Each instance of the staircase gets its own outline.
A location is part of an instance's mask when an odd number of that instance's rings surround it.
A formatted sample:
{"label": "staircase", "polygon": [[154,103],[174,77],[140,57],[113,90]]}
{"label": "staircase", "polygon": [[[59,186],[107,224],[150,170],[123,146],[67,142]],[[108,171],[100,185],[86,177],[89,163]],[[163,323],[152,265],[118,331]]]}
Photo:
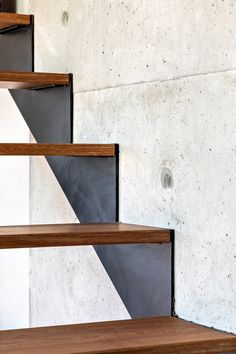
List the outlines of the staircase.
{"label": "staircase", "polygon": [[[0,155],[11,156],[47,156],[52,168],[74,209],[83,215],[82,221],[92,219],[91,223],[52,225],[33,225],[0,227],[0,249],[92,245],[96,247],[103,245],[166,245],[170,247],[172,274],[167,273],[171,281],[172,292],[169,307],[174,306],[174,295],[173,291],[174,237],[172,230],[151,227],[132,225],[118,223],[118,146],[114,144],[73,144],[70,124],[73,104],[72,85],[72,75],[64,74],[37,73],[33,71],[33,52],[21,61],[9,59],[13,57],[7,50],[0,60],[0,67],[4,67],[9,70],[0,72],[0,87],[17,91],[14,95],[16,102],[26,114],[26,121],[39,142],[35,144],[0,144]],[[0,332],[0,353],[17,354],[68,353],[141,353],[150,354],[154,353],[165,354],[184,353],[188,354],[199,353],[228,353],[236,350],[236,336],[211,329],[182,320],[174,316],[173,307],[169,316],[121,321],[18,330]],[[79,162],[79,167],[85,170],[85,178],[92,175],[96,187],[93,191],[106,213],[98,213],[92,217],[89,212],[89,205],[84,212],[84,205],[77,206],[74,196],[70,188],[71,180],[64,181],[63,171],[64,165],[60,165],[59,160],[51,159],[55,156],[69,162],[73,167]],[[58,117],[64,125],[68,136],[70,136],[70,143],[47,143],[52,123],[49,119],[46,131],[38,135],[38,121],[34,118],[30,117],[27,105],[27,98],[34,109],[36,104],[35,115],[39,114],[43,100],[64,104],[69,108]],[[24,48],[31,48],[33,41],[33,16],[8,13],[0,13],[0,35],[2,39],[0,46],[8,41],[14,42],[17,37],[24,44]],[[80,194],[85,188],[88,204],[93,203],[88,189],[94,187],[85,183],[78,187]],[[26,67],[32,61],[32,71],[17,71],[18,61],[20,67]],[[101,191],[96,181],[106,179],[105,190]],[[103,253],[96,248],[101,258]],[[46,119],[44,114],[41,119]]]}

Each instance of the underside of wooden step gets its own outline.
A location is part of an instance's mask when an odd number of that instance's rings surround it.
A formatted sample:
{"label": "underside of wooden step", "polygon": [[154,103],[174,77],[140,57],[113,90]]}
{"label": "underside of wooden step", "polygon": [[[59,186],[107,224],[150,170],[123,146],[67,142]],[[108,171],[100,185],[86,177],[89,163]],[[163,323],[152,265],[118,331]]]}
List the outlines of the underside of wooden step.
{"label": "underside of wooden step", "polygon": [[24,144],[2,143],[0,146],[0,155],[5,156],[66,156],[89,157],[112,157],[116,155],[117,151],[117,145],[113,144],[34,144]]}
{"label": "underside of wooden step", "polygon": [[113,224],[68,224],[46,225],[14,226],[10,226],[0,227],[0,249],[17,248],[51,247],[88,245],[127,244],[156,243],[170,243],[172,240],[172,230],[150,227],[115,223]]}
{"label": "underside of wooden step", "polygon": [[22,27],[29,26],[31,23],[31,19],[32,17],[28,15],[15,14],[15,13],[0,12],[0,31],[2,30],[6,30],[12,28]]}
{"label": "underside of wooden step", "polygon": [[7,331],[0,332],[0,352],[11,354],[51,354],[67,354],[71,353],[84,354],[120,353],[125,354],[131,353],[148,354],[175,354],[224,353],[236,350],[236,336],[231,335],[201,326],[197,325],[172,317],[161,317],[146,319],[74,325],[31,329]]}
{"label": "underside of wooden step", "polygon": [[60,86],[68,86],[70,83],[70,74],[47,73],[27,72],[8,72],[2,71],[0,74],[0,88],[11,89],[36,89],[49,87]]}

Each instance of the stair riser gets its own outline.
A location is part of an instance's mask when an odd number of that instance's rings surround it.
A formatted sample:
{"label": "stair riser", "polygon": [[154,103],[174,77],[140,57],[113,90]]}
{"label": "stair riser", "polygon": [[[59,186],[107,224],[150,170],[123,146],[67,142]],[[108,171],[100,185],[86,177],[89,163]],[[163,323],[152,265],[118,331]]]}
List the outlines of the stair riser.
{"label": "stair riser", "polygon": [[[72,143],[72,130],[73,110],[72,87],[72,79],[71,84],[67,87],[57,87],[40,90],[11,90],[10,92],[13,98],[21,112],[34,137],[35,137],[38,142],[43,143]],[[40,140],[38,137],[38,131],[42,132]]]}
{"label": "stair riser", "polygon": [[121,298],[132,318],[137,318],[159,316],[166,316],[171,315],[173,310],[172,303],[174,297],[172,283],[173,279],[172,258],[172,244],[153,244],[151,245],[125,245],[95,246],[95,249]]}
{"label": "stair riser", "polygon": [[10,92],[13,98],[21,112],[33,135],[37,139],[39,130],[42,134],[41,139],[37,142],[44,143],[71,143],[72,141],[73,102],[73,96],[72,79],[71,77],[70,85],[66,87],[57,87],[40,90],[11,90]]}
{"label": "stair riser", "polygon": [[1,53],[0,67],[0,71],[22,71],[33,70],[33,39],[32,41],[33,35],[33,26],[29,26],[22,29],[15,31],[10,31],[6,33],[0,35],[0,48],[5,48]]}

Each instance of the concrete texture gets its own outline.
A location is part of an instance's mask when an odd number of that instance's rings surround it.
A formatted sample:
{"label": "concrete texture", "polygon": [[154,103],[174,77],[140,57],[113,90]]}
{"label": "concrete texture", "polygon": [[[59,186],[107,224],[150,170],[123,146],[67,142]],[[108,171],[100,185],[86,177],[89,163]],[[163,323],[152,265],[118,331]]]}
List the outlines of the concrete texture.
{"label": "concrete texture", "polygon": [[[73,323],[104,321],[130,318],[128,313],[94,250],[92,246],[87,247],[75,247],[40,249],[30,249],[30,327],[40,326],[57,325]],[[79,222],[47,162],[45,158],[38,158],[31,158],[30,173],[30,220],[32,224],[53,223],[66,223]]]}
{"label": "concrete texture", "polygon": [[36,27],[35,38],[36,48],[35,52],[36,68],[52,71],[70,71],[75,75],[74,87],[76,92],[156,80],[203,73],[212,72],[235,68],[236,56],[235,44],[236,28],[235,20],[236,12],[236,3],[231,0],[216,0],[212,1],[200,0],[127,0],[122,1],[112,0],[78,0],[74,1],[64,0],[30,0],[30,11],[35,14]]}
{"label": "concrete texture", "polygon": [[[0,250],[0,257],[0,330],[4,329],[21,328],[27,327],[29,323],[29,250]],[[29,159],[26,157],[8,157],[0,156],[0,225],[23,225],[29,223]],[[29,131],[8,90],[0,90],[0,142],[11,143],[23,142],[27,143],[29,140]]]}
{"label": "concrete texture", "polygon": [[227,331],[236,332],[235,320],[236,316],[236,252],[236,228],[233,196],[236,191],[236,161],[235,154],[236,128],[235,123],[236,101],[236,71],[231,73],[213,74],[159,83],[152,83],[79,94],[75,95],[75,142],[116,142],[120,144],[120,215],[121,221],[174,228],[176,232],[176,314],[183,318]]}
{"label": "concrete texture", "polygon": [[161,226],[170,226],[176,229],[176,312],[181,317],[235,333],[236,302],[235,283],[236,278],[234,196],[236,187],[235,174],[235,106],[236,60],[235,39],[236,25],[235,20],[236,4],[231,0],[175,0],[120,0],[80,0],[76,1],[62,0],[30,0],[28,10],[35,14],[36,26],[36,69],[44,71],[67,71],[75,74],[75,142],[118,142],[121,148],[120,194],[121,198],[121,220]]}

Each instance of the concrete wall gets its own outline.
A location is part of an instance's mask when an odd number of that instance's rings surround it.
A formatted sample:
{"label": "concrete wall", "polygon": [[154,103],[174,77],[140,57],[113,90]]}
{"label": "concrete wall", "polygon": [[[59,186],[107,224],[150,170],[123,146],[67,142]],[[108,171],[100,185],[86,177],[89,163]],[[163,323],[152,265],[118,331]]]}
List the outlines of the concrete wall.
{"label": "concrete wall", "polygon": [[236,54],[235,45],[236,25],[235,21],[236,5],[232,0],[134,0],[79,0],[75,1],[61,0],[29,0],[29,11],[35,14],[36,24],[36,69],[47,71],[67,71],[75,74],[75,105],[74,142],[116,142],[120,144],[121,154],[120,194],[121,200],[120,211],[121,221],[172,227],[176,229],[176,312],[180,317],[228,331],[236,332],[236,290],[234,285],[236,281],[236,265],[235,242],[236,223],[233,211],[236,191],[235,161],[235,120]]}

